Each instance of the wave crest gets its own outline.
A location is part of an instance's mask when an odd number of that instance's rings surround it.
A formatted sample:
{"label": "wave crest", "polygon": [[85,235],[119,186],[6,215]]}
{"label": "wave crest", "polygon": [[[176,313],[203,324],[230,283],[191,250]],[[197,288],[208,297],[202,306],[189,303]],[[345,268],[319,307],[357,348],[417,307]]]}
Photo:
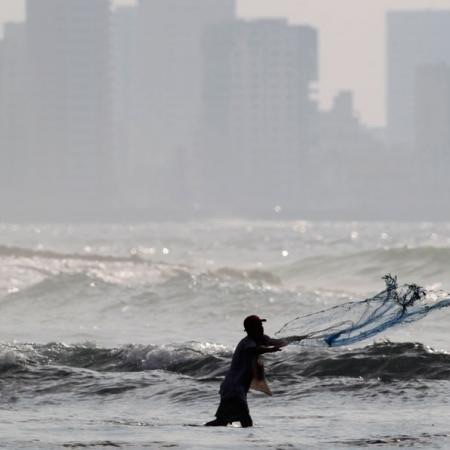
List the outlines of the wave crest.
{"label": "wave crest", "polygon": [[[87,369],[104,372],[163,371],[185,375],[199,379],[215,379],[225,374],[232,354],[230,350],[220,345],[193,343],[161,346],[151,345],[128,345],[113,349],[99,348],[92,344],[72,345],[54,343],[45,345],[29,344],[16,345],[4,344],[0,347],[0,372],[13,371],[18,369],[42,367],[51,368],[71,367],[75,369]],[[296,377],[343,377],[391,380],[390,379],[412,380],[416,379],[435,380],[450,380],[450,354],[436,351],[418,343],[400,343],[382,342],[360,349],[341,351],[322,349],[303,349],[299,351],[285,351],[278,355],[267,358],[267,370],[269,377],[287,383]]]}

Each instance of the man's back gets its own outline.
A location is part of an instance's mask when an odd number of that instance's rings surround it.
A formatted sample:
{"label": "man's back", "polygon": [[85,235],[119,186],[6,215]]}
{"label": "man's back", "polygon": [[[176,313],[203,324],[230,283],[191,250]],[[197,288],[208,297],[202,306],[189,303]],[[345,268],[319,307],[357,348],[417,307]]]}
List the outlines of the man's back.
{"label": "man's back", "polygon": [[221,385],[220,392],[222,397],[226,397],[232,395],[246,395],[250,387],[252,376],[252,369],[254,360],[257,356],[252,350],[256,349],[257,345],[254,339],[246,335],[238,344],[234,352],[229,370],[224,380]]}

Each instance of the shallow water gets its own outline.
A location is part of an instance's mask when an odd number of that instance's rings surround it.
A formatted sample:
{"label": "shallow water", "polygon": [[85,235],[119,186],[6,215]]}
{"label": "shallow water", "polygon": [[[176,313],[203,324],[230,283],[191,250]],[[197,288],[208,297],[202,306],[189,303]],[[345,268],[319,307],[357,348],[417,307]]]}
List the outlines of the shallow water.
{"label": "shallow water", "polygon": [[0,225],[0,448],[28,449],[79,448],[244,448],[255,449],[450,448],[448,389],[450,385],[450,342],[448,334],[449,310],[441,310],[414,324],[400,326],[350,348],[329,349],[305,343],[266,357],[266,372],[275,396],[249,393],[249,404],[256,427],[212,429],[200,426],[212,418],[218,403],[217,392],[235,345],[243,335],[242,319],[253,312],[267,318],[266,333],[272,334],[291,318],[353,300],[366,298],[383,289],[382,275],[389,272],[398,275],[400,282],[412,282],[434,289],[450,289],[450,224],[412,224],[213,221],[206,223],[126,225]]}

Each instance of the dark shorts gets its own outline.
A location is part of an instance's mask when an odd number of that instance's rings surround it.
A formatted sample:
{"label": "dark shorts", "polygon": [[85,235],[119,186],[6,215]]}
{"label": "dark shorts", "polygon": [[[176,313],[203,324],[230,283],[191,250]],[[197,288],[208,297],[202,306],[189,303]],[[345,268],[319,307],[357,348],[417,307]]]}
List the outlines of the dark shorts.
{"label": "dark shorts", "polygon": [[218,419],[229,422],[241,421],[246,422],[251,421],[247,401],[238,396],[232,397],[222,398],[219,406],[215,415]]}

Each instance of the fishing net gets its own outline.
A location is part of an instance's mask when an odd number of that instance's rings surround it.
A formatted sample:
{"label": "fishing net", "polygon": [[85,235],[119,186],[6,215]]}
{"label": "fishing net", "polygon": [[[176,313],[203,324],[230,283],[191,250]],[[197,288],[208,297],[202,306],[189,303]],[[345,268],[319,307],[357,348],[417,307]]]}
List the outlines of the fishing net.
{"label": "fishing net", "polygon": [[424,317],[431,311],[450,306],[450,296],[446,293],[435,291],[427,291],[423,288],[415,284],[398,285],[396,276],[388,274],[383,277],[386,284],[385,290],[366,300],[350,302],[314,313],[297,317],[286,324],[275,334],[291,343],[298,343],[306,339],[314,340],[316,344],[324,344],[330,347],[334,347],[353,344],[376,335],[396,325],[414,322]]}

